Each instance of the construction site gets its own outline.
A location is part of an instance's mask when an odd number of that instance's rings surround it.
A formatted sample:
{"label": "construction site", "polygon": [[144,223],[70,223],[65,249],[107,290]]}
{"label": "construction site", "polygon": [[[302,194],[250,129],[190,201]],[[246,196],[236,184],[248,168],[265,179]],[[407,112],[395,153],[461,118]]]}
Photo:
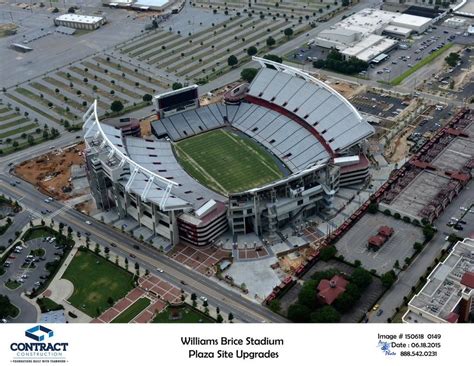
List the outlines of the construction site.
{"label": "construction site", "polygon": [[17,176],[30,183],[49,196],[57,200],[63,201],[85,195],[89,193],[89,185],[86,176],[85,166],[83,158],[84,143],[78,143],[62,149],[56,149],[48,153],[27,161],[23,162],[15,168],[14,172]]}

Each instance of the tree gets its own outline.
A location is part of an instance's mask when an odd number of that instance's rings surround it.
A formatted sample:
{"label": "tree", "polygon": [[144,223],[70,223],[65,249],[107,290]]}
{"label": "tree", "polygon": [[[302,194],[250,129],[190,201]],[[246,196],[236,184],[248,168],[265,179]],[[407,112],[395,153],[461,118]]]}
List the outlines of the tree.
{"label": "tree", "polygon": [[348,75],[355,74],[367,69],[369,65],[367,62],[358,59],[354,57],[350,57],[349,59],[345,59],[341,53],[337,49],[332,49],[329,53],[325,60],[319,59],[313,62],[313,66],[316,68],[324,68]]}
{"label": "tree", "polygon": [[229,56],[227,61],[229,66],[232,67],[236,66],[238,64],[238,60],[236,56],[235,55],[231,55]]}
{"label": "tree", "polygon": [[18,141],[14,140],[16,141],[13,141],[12,145],[14,149],[15,148],[16,149],[19,145]]}
{"label": "tree", "polygon": [[228,317],[229,322],[233,322],[232,321],[234,318],[233,314],[231,312],[230,314],[229,312]]}
{"label": "tree", "polygon": [[287,36],[288,40],[293,34],[293,29],[291,28],[286,28],[284,31],[284,35]]}
{"label": "tree", "polygon": [[363,268],[359,267],[354,270],[351,275],[350,278],[351,283],[352,283],[358,286],[362,290],[366,288],[370,285],[372,281],[372,277],[370,273],[371,272],[369,272]]}
{"label": "tree", "polygon": [[224,319],[223,318],[221,314],[218,314],[216,319],[217,323],[222,323]]}
{"label": "tree", "polygon": [[142,101],[149,102],[152,100],[152,97],[153,99],[152,95],[148,94],[144,94],[142,99],[144,100]]}
{"label": "tree", "polygon": [[328,261],[334,257],[336,255],[337,251],[336,247],[334,246],[330,246],[323,248],[320,252],[320,259],[324,261]]}
{"label": "tree", "polygon": [[327,305],[310,314],[312,315],[310,316],[312,324],[313,323],[338,323],[340,320],[340,314],[332,307],[328,305]]}
{"label": "tree", "polygon": [[419,242],[415,242],[413,245],[414,250],[417,252],[421,252],[421,251],[423,248],[423,244]]}
{"label": "tree", "polygon": [[382,275],[381,278],[382,283],[386,288],[390,288],[394,283],[395,282],[397,277],[394,271],[392,270],[390,270]]}
{"label": "tree", "polygon": [[252,46],[247,49],[247,53],[249,56],[253,56],[257,54],[258,51],[256,47],[254,46]]}
{"label": "tree", "polygon": [[172,89],[175,90],[181,89],[183,87],[182,83],[178,82],[174,82],[172,85]]}
{"label": "tree", "polygon": [[73,7],[69,7],[68,12],[69,13],[75,13],[75,8]]}
{"label": "tree", "polygon": [[368,207],[368,211],[369,213],[374,214],[378,212],[378,204],[374,202],[371,202]]}
{"label": "tree", "polygon": [[11,303],[9,297],[4,295],[0,295],[0,318],[6,318],[7,316],[16,315],[15,313],[17,312],[16,307],[12,304]]}
{"label": "tree", "polygon": [[266,41],[267,46],[270,47],[274,46],[276,43],[275,39],[273,37],[269,36]]}
{"label": "tree", "polygon": [[431,226],[429,225],[425,225],[423,228],[423,234],[426,242],[430,241],[433,237],[435,233],[435,229]]}
{"label": "tree", "polygon": [[52,13],[58,13],[59,11],[59,10],[56,6],[52,11]]}
{"label": "tree", "polygon": [[298,303],[305,306],[310,309],[314,308],[316,304],[316,293],[317,281],[315,280],[307,280],[303,285],[298,295]]}
{"label": "tree", "polygon": [[246,68],[242,70],[240,75],[243,80],[250,83],[255,77],[258,72],[259,71],[255,68]]}
{"label": "tree", "polygon": [[344,292],[338,297],[334,303],[334,308],[338,310],[339,312],[344,313],[350,310],[353,306],[356,301],[350,293]]}
{"label": "tree", "polygon": [[276,298],[269,303],[269,309],[276,313],[279,313],[281,309],[281,303]]}
{"label": "tree", "polygon": [[342,0],[342,6],[349,6],[350,4],[350,0]]}
{"label": "tree", "polygon": [[307,307],[303,305],[299,304],[293,304],[289,306],[287,316],[290,320],[296,323],[302,323],[309,322],[310,318],[310,314],[311,310]]}
{"label": "tree", "polygon": [[29,145],[34,145],[35,141],[33,136],[32,135],[28,135],[28,137],[27,141]]}
{"label": "tree", "polygon": [[279,56],[272,54],[267,54],[263,56],[263,58],[268,60],[280,63],[284,62],[283,61],[283,59]]}
{"label": "tree", "polygon": [[122,111],[124,107],[122,102],[118,100],[116,100],[111,103],[111,107],[110,107],[113,112],[118,112]]}
{"label": "tree", "polygon": [[112,297],[108,297],[107,302],[110,306],[113,306],[114,302],[114,299]]}
{"label": "tree", "polygon": [[446,62],[449,66],[454,67],[456,66],[460,59],[460,57],[458,53],[451,52],[445,59]]}

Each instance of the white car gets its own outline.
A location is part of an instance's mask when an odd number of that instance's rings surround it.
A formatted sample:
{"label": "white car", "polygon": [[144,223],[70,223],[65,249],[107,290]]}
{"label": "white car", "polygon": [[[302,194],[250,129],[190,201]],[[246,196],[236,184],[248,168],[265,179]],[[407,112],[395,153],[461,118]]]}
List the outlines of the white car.
{"label": "white car", "polygon": [[163,272],[165,271],[160,268],[156,268],[156,272],[157,271],[160,273],[165,273]]}
{"label": "white car", "polygon": [[203,296],[200,296],[200,298],[203,302],[207,302],[207,298]]}
{"label": "white car", "polygon": [[87,220],[84,222],[88,225],[92,225],[92,223],[88,220]]}

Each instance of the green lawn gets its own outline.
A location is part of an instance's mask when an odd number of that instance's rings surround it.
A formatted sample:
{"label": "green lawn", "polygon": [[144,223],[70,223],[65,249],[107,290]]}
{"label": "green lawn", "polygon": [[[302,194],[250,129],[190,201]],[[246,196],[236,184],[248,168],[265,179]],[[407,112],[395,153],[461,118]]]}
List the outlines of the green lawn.
{"label": "green lawn", "polygon": [[196,179],[202,183],[219,192],[226,194],[230,192],[239,192],[262,185],[283,177],[283,174],[275,162],[266,150],[251,139],[241,137],[231,132],[219,129],[188,138],[175,144],[175,148],[178,159],[187,171]]}
{"label": "green lawn", "polygon": [[21,283],[15,280],[12,280],[10,279],[5,282],[5,286],[10,289],[13,290],[21,286]]}
{"label": "green lawn", "polygon": [[156,315],[152,322],[155,323],[214,323],[215,321],[211,318],[197,311],[189,306],[185,306],[174,310],[180,311],[181,318],[176,320],[171,320],[170,317],[171,313],[171,309],[172,308],[168,307],[164,310]]}
{"label": "green lawn", "polygon": [[62,277],[74,283],[74,291],[72,295],[68,300],[71,304],[80,310],[93,317],[100,315],[103,311],[110,307],[107,300],[110,296],[116,301],[126,295],[133,287],[133,275],[130,273],[90,251],[83,251],[79,250]]}
{"label": "green lawn", "polygon": [[403,73],[397,77],[390,81],[390,84],[395,86],[400,84],[403,80],[424,66],[430,63],[447,50],[453,45],[452,43],[448,43],[442,47],[438,50],[429,55],[425,58],[420,61]]}
{"label": "green lawn", "polygon": [[56,236],[56,232],[50,228],[48,227],[39,227],[35,228],[31,228],[25,232],[22,239],[26,242],[27,241],[34,239],[53,236]]}
{"label": "green lawn", "polygon": [[37,256],[37,257],[41,257],[45,255],[45,249],[41,248],[36,248],[38,249],[34,249],[30,251],[30,255]]}
{"label": "green lawn", "polygon": [[128,323],[138,315],[146,308],[150,305],[151,301],[147,298],[140,298],[130,306],[111,322],[112,323]]}
{"label": "green lawn", "polygon": [[42,313],[49,312],[47,311],[52,311],[64,309],[63,305],[58,304],[52,300],[46,297],[42,297],[44,298],[38,298],[36,301],[37,303],[40,307]]}
{"label": "green lawn", "polygon": [[2,133],[0,133],[0,138],[4,138],[17,134],[23,133],[35,128],[38,126],[36,123],[31,123],[33,124],[29,124],[23,127],[18,128],[14,130],[12,130]]}

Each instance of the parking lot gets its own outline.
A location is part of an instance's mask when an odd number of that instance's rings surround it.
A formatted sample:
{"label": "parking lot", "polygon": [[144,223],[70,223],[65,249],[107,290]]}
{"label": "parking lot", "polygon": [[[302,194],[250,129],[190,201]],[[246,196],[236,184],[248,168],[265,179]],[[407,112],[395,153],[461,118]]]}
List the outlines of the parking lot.
{"label": "parking lot", "polygon": [[[13,281],[17,281],[21,284],[17,289],[11,290],[3,286],[1,292],[4,293],[12,291],[24,292],[28,292],[39,286],[41,282],[45,281],[48,277],[49,273],[45,268],[45,264],[59,259],[63,252],[55,243],[43,241],[43,237],[29,241],[22,245],[17,247],[5,261],[4,266],[6,271],[2,278],[4,283],[9,280]],[[42,248],[45,254],[37,256],[30,252],[35,251]]]}
{"label": "parking lot", "polygon": [[[414,252],[413,245],[416,242],[423,242],[424,238],[421,229],[413,225],[383,214],[382,213],[364,215],[353,228],[336,243],[339,255],[343,255],[345,260],[349,262],[353,262],[357,260],[361,261],[363,267],[369,270],[375,269],[378,274],[382,274],[392,269],[397,259],[402,267],[406,258],[412,256]],[[377,229],[384,225],[394,228],[394,235],[377,251],[372,251],[367,248],[367,242],[370,237],[377,234]]]}
{"label": "parking lot", "polygon": [[351,103],[361,112],[383,118],[389,118],[394,117],[401,113],[409,104],[410,100],[405,100],[385,94],[379,94],[369,91],[368,92],[358,95],[351,99]]}
{"label": "parking lot", "polygon": [[[456,31],[451,28],[441,26],[437,26],[432,31],[425,34],[413,37],[413,40],[400,40],[399,48],[390,52],[388,58],[376,65],[372,65],[367,72],[370,79],[388,82],[397,77],[428,56],[437,49],[451,42],[456,42],[457,38],[467,38],[456,34]],[[406,47],[407,45],[407,49],[401,49]]]}
{"label": "parking lot", "polygon": [[[442,92],[456,93],[462,98],[471,98],[474,92],[474,80],[472,80],[472,76],[467,78],[467,82],[463,83],[464,85],[459,86],[458,82],[463,79],[462,74],[466,73],[471,66],[474,59],[474,52],[469,48],[465,48],[460,54],[460,59],[457,65],[448,68],[434,75],[433,79],[427,82],[425,87],[426,89],[444,91]],[[452,83],[454,84],[453,90],[451,87]]]}

